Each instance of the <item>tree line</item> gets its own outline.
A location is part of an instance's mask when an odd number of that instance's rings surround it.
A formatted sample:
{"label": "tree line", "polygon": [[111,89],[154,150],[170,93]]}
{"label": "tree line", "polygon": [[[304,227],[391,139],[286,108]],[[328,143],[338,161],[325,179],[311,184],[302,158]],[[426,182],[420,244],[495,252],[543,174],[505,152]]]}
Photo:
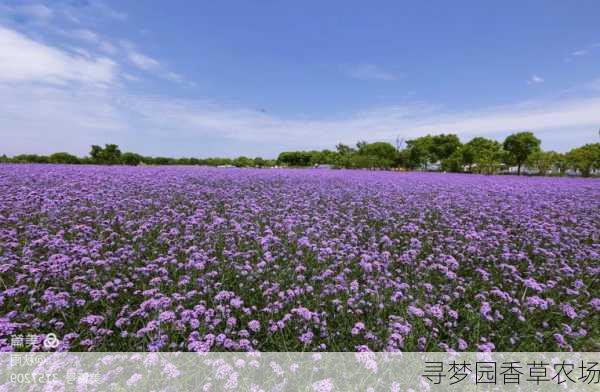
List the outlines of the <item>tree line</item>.
{"label": "tree line", "polygon": [[510,135],[502,142],[477,136],[464,145],[456,134],[427,135],[407,141],[405,148],[399,149],[386,142],[369,143],[361,141],[354,146],[339,143],[334,150],[291,151],[283,152],[274,160],[241,156],[236,158],[184,158],[150,157],[130,152],[122,153],[116,144],[107,144],[103,147],[93,145],[88,156],[81,158],[65,152],[59,152],[48,156],[31,154],[22,154],[10,158],[5,155],[0,157],[0,162],[21,163],[98,164],[105,165],[196,165],[250,167],[270,167],[277,166],[300,167],[311,167],[317,165],[329,165],[336,168],[371,169],[385,169],[400,168],[412,170],[440,170],[452,172],[467,172],[485,174],[504,172],[510,167],[516,168],[516,173],[520,174],[525,166],[530,173],[542,175],[551,174],[566,174],[570,169],[589,177],[596,170],[600,170],[600,143],[587,144],[573,149],[566,153],[560,153],[553,151],[544,151],[540,148],[541,142],[532,132],[518,132]]}
{"label": "tree line", "polygon": [[439,170],[451,172],[465,172],[485,174],[493,174],[506,171],[513,166],[517,174],[521,174],[524,167],[528,168],[528,174],[546,175],[550,173],[560,175],[572,170],[586,177],[591,175],[594,170],[600,170],[600,143],[588,144],[573,149],[566,153],[560,153],[553,151],[543,151],[540,146],[541,142],[532,132],[519,132],[508,136],[503,143],[482,137],[475,137],[464,145],[456,134],[427,135],[407,141],[404,148],[398,149],[389,143],[383,142],[368,143],[360,142],[354,147],[338,143],[335,150],[282,152],[278,158],[278,162],[291,166],[307,166],[325,164],[346,168],[378,168],[382,169],[401,168],[412,170]]}
{"label": "tree line", "polygon": [[228,158],[198,158],[188,157],[180,158],[144,156],[133,152],[122,152],[117,144],[107,144],[103,147],[96,145],[92,145],[89,156],[80,157],[64,152],[58,152],[50,155],[22,154],[11,157],[4,155],[0,156],[0,162],[5,163],[39,163],[62,164],[87,164],[110,165],[130,165],[134,166],[142,164],[147,165],[192,165],[215,166],[258,167],[268,167],[277,165],[276,160],[267,160],[259,157],[255,158],[250,158],[243,156],[234,159]]}

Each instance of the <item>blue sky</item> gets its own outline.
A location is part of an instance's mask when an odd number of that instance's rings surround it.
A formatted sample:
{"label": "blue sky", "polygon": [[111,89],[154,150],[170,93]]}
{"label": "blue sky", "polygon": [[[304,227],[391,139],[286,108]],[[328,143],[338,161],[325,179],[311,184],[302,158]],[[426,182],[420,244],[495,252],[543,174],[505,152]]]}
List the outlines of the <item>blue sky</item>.
{"label": "blue sky", "polygon": [[407,139],[430,133],[453,132],[466,141],[477,135],[500,140],[513,131],[532,130],[543,140],[543,148],[561,151],[589,142],[597,142],[600,123],[600,1],[511,1],[482,3],[478,1],[400,2],[305,1],[301,2],[255,1],[59,1],[0,1],[0,153],[51,152],[65,150],[82,155],[88,152],[90,144],[117,143],[125,150],[155,155],[186,156],[275,156],[280,150],[333,148],[337,142]]}

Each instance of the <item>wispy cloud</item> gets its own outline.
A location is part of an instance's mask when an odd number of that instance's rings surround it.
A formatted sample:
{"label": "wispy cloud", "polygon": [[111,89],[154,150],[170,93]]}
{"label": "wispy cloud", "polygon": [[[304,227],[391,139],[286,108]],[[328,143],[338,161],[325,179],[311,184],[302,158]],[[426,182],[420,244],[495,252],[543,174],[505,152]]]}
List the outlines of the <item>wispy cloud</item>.
{"label": "wispy cloud", "polygon": [[48,7],[42,4],[35,4],[26,4],[15,7],[14,12],[27,16],[36,20],[40,22],[46,22],[50,20],[54,15],[54,11]]}
{"label": "wispy cloud", "polygon": [[157,70],[161,68],[160,62],[157,60],[151,57],[134,50],[130,50],[128,54],[129,60],[136,66],[141,69],[146,71],[150,71]]}
{"label": "wispy cloud", "polygon": [[449,109],[425,103],[416,103],[370,109],[339,118],[323,118],[301,119],[279,116],[241,107],[230,107],[204,101],[157,96],[130,94],[122,87],[103,89],[93,85],[67,89],[52,85],[42,86],[30,83],[0,83],[0,116],[3,120],[4,152],[9,154],[29,151],[48,152],[65,149],[82,154],[87,152],[90,144],[115,142],[126,148],[150,154],[190,155],[199,156],[222,155],[230,156],[238,154],[274,156],[283,149],[331,148],[338,142],[353,143],[359,139],[392,141],[398,135],[410,139],[428,133],[455,132],[465,141],[477,135],[501,139],[511,132],[531,129],[543,139],[545,148],[564,150],[581,143],[593,141],[596,136],[595,130],[600,120],[600,96],[537,101],[471,111],[453,112]]}
{"label": "wispy cloud", "polygon": [[572,56],[583,56],[589,54],[589,51],[587,50],[578,50],[571,53]]}
{"label": "wispy cloud", "polygon": [[55,7],[57,12],[64,16],[72,22],[79,24],[84,24],[97,19],[108,19],[116,21],[124,21],[128,18],[127,14],[116,10],[99,0],[89,0],[81,2],[57,2]]}
{"label": "wispy cloud", "polygon": [[118,20],[123,21],[127,19],[127,14],[116,10],[109,6],[105,3],[101,1],[96,0],[94,1],[90,1],[89,4],[90,8],[95,12],[101,13],[103,15],[108,18],[114,19]]}
{"label": "wispy cloud", "polygon": [[[394,140],[397,135],[409,138],[435,132],[455,132],[464,140],[477,136],[500,138],[511,132],[525,129],[534,131],[543,138],[545,148],[564,150],[579,144],[596,140],[596,130],[600,120],[600,89],[597,81],[590,83],[585,94],[574,92],[568,97],[548,98],[503,106],[486,107],[469,111],[457,111],[428,102],[417,102],[368,109],[343,116],[304,118],[267,113],[243,107],[233,107],[207,101],[130,93],[124,80],[137,80],[151,74],[179,83],[184,79],[169,69],[160,59],[146,54],[143,48],[129,41],[111,43],[108,39],[82,23],[69,31],[73,40],[90,43],[78,52],[68,51],[65,45],[53,45],[12,29],[0,26],[0,106],[2,153],[40,152],[45,153],[66,150],[81,154],[87,153],[90,144],[116,142],[124,148],[150,154],[207,156],[240,154],[272,156],[284,149],[332,148],[337,142],[353,143],[358,140]],[[344,69],[347,75],[358,79],[392,81],[403,77],[372,65],[365,64]],[[110,51],[102,49],[102,43],[111,44],[115,61],[105,55]],[[535,85],[544,81],[540,76],[532,75],[528,82]]]}
{"label": "wispy cloud", "polygon": [[541,77],[535,74],[534,74],[527,80],[527,84],[539,84],[544,82],[544,79]]}
{"label": "wispy cloud", "polygon": [[104,57],[89,58],[69,53],[37,42],[18,32],[0,26],[0,80],[12,82],[27,81],[32,81],[61,84],[70,81],[97,83],[105,84],[115,81],[117,65],[114,61]]}
{"label": "wispy cloud", "polygon": [[564,58],[565,62],[571,62],[575,60],[576,58],[591,55],[596,49],[600,48],[600,43],[595,43],[597,44],[591,44],[583,47],[583,48],[576,50],[572,52],[566,57]]}
{"label": "wispy cloud", "polygon": [[103,52],[110,55],[115,55],[117,52],[117,48],[112,43],[105,39],[101,37],[98,33],[88,29],[82,28],[77,29],[69,30],[59,30],[61,34],[74,40],[80,41],[88,44],[96,46]]}
{"label": "wispy cloud", "polygon": [[[110,71],[118,66],[128,73],[126,78],[122,73],[122,79],[130,81],[141,79],[135,74],[138,70],[178,84],[192,84],[157,58],[145,53],[143,47],[139,47],[135,42],[106,35],[98,32],[98,28],[108,20],[112,23],[126,20],[128,16],[99,0],[89,0],[77,2],[59,0],[51,3],[29,3],[20,5],[0,4],[0,28],[4,29],[4,38],[9,39],[8,32],[12,32],[11,46],[1,51],[0,56],[6,56],[9,63],[9,51],[16,54],[15,61],[11,64],[0,64],[0,69],[11,70],[9,75],[0,75],[0,79],[12,78],[19,73],[26,74],[35,69],[38,74],[55,75],[45,78],[47,82],[51,80],[55,83],[65,80],[62,73],[56,70],[69,68],[64,64],[84,61],[80,71],[74,70],[69,79],[83,78],[87,74],[96,72],[90,64],[95,64],[99,72],[103,70],[108,80]],[[47,61],[17,65],[19,59],[35,59],[34,53],[43,57]],[[20,16],[20,18],[2,18],[3,13],[10,16]],[[19,54],[18,45],[23,45],[25,52]],[[69,48],[71,53],[64,52],[63,48]],[[52,46],[52,41],[60,44]],[[53,23],[47,23],[51,18]]]}
{"label": "wispy cloud", "polygon": [[98,34],[90,30],[86,29],[76,29],[67,33],[67,34],[76,39],[77,39],[90,43],[96,44],[100,42],[100,38]]}
{"label": "wispy cloud", "polygon": [[[586,95],[572,93],[569,98],[554,98],[470,111],[455,112],[431,103],[421,102],[370,109],[342,117],[302,119],[274,115],[242,107],[231,107],[198,100],[131,94],[118,78],[128,78],[118,65],[103,57],[80,56],[35,41],[20,33],[2,27],[0,31],[0,112],[4,153],[14,154],[28,151],[49,152],[66,149],[83,155],[91,144],[112,141],[143,153],[205,156],[241,154],[273,156],[283,148],[330,148],[338,142],[352,143],[358,140],[392,140],[399,134],[407,138],[438,132],[455,132],[465,140],[475,136],[502,137],[511,132],[526,129],[537,132],[550,148],[563,150],[596,137],[587,135],[588,129],[595,129],[600,121],[600,95],[588,86]],[[139,140],[144,140],[144,148],[139,148]]]}
{"label": "wispy cloud", "polygon": [[180,83],[184,83],[184,78],[180,75],[170,70],[163,64],[159,60],[141,52],[133,42],[126,40],[121,40],[120,44],[122,48],[126,53],[126,55],[130,63],[139,69],[150,73],[173,82]]}
{"label": "wispy cloud", "polygon": [[352,78],[363,80],[371,80],[392,81],[397,80],[403,76],[403,75],[390,72],[383,69],[378,66],[371,64],[357,64],[359,65],[348,66],[344,67],[346,75]]}

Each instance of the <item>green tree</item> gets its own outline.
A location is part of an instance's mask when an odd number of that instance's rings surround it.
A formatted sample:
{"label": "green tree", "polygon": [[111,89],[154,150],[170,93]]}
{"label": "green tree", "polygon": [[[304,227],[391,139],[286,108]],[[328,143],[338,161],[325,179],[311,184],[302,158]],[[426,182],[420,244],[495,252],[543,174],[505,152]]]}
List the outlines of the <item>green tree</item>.
{"label": "green tree", "polygon": [[268,166],[268,162],[264,159],[261,157],[255,157],[253,161],[253,166],[262,168]]}
{"label": "green tree", "polygon": [[172,165],[176,163],[176,161],[174,158],[166,157],[154,157],[152,158],[151,159],[151,164],[158,165]]}
{"label": "green tree", "polygon": [[284,152],[280,153],[277,159],[278,163],[282,165],[293,166],[305,167],[310,165],[312,156],[309,152],[303,151],[294,151],[290,152]]}
{"label": "green tree", "polygon": [[231,165],[233,161],[229,158],[206,158],[208,159],[204,159],[202,164],[210,166]]}
{"label": "green tree", "polygon": [[121,152],[119,148],[116,144],[106,144],[104,149],[104,153],[105,159],[107,164],[120,164]]}
{"label": "green tree", "polygon": [[378,158],[380,160],[390,161],[392,163],[396,161],[398,152],[394,146],[389,143],[384,142],[380,142],[368,143],[363,142],[361,143],[357,143],[358,153],[359,154]]}
{"label": "green tree", "polygon": [[253,160],[249,158],[244,156],[240,156],[240,157],[234,159],[232,163],[234,166],[239,167],[249,167],[253,166],[254,161]]}
{"label": "green tree", "polygon": [[529,156],[540,149],[540,140],[534,136],[534,134],[530,132],[521,132],[519,133],[512,134],[505,139],[503,146],[504,150],[508,153],[508,164],[513,163],[517,165],[517,174],[520,175],[522,165],[526,162]]}
{"label": "green tree", "polygon": [[409,168],[420,168],[428,163],[436,161],[431,152],[432,152],[433,137],[430,135],[425,136],[410,140],[406,142],[407,147],[406,148],[407,153],[406,156]]}
{"label": "green tree", "polygon": [[319,161],[314,163],[325,164],[335,164],[338,154],[336,151],[328,150],[330,149],[326,149],[321,151],[320,152],[319,157]]}
{"label": "green tree", "polygon": [[567,158],[567,155],[562,153],[557,153],[556,160],[557,158],[556,164],[561,174],[565,173],[569,167],[569,162]]}
{"label": "green tree", "polygon": [[559,166],[561,158],[561,154],[553,151],[543,151],[539,150],[534,152],[528,157],[526,164],[538,170],[538,174],[544,175],[555,167]]}
{"label": "green tree", "polygon": [[80,159],[77,157],[68,153],[64,152],[58,152],[51,155],[50,154],[49,160],[51,163],[62,164],[76,164],[80,163]]}
{"label": "green tree", "polygon": [[19,154],[21,155],[14,156],[12,160],[16,163],[50,163],[50,160],[48,156],[39,155],[35,154]]}
{"label": "green tree", "polygon": [[[457,135],[453,134],[441,134],[436,136],[428,135],[407,141],[407,153],[404,157],[407,161],[409,168],[421,168],[430,163],[441,162],[443,167],[452,167],[457,170],[458,156],[456,153],[461,147],[461,143]],[[452,161],[444,164],[443,161],[453,156]]]}
{"label": "green tree", "polygon": [[448,158],[458,150],[461,146],[460,140],[457,135],[453,134],[439,134],[441,135],[436,135],[431,138],[430,153],[431,157],[433,160],[432,162],[442,161]]}
{"label": "green tree", "polygon": [[104,152],[103,148],[97,145],[92,145],[91,147],[90,156],[93,162],[98,163],[102,163],[103,157],[103,152]]}
{"label": "green tree", "polygon": [[573,149],[567,153],[566,157],[570,166],[580,171],[583,177],[589,177],[593,169],[600,169],[600,143],[595,143],[593,144],[587,144],[581,147]]}
{"label": "green tree", "polygon": [[464,164],[463,161],[463,157],[462,148],[455,150],[451,155],[442,161],[441,168],[443,171],[456,172],[462,172]]}
{"label": "green tree", "polygon": [[355,151],[353,148],[347,145],[340,143],[339,142],[336,146],[336,150],[338,154],[342,155],[346,155],[354,153]]}
{"label": "green tree", "polygon": [[142,162],[143,158],[141,155],[134,153],[130,152],[126,152],[121,155],[121,162],[126,165],[130,165],[135,166],[139,165]]}
{"label": "green tree", "polygon": [[462,149],[463,164],[468,166],[468,171],[475,171],[481,173],[494,173],[500,165],[503,159],[503,153],[501,144],[499,142],[481,137],[476,137],[464,145]]}
{"label": "green tree", "polygon": [[119,148],[116,144],[105,144],[105,147],[103,148],[97,145],[92,145],[91,147],[90,156],[93,162],[99,164],[119,164],[121,160],[121,152]]}

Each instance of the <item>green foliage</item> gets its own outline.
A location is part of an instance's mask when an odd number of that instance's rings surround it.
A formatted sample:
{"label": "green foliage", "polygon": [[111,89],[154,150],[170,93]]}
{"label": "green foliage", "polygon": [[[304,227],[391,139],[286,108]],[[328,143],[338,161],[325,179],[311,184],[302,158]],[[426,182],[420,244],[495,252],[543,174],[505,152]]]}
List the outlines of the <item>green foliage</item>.
{"label": "green foliage", "polygon": [[463,164],[468,166],[468,171],[472,171],[489,174],[496,172],[499,168],[504,159],[504,152],[500,143],[496,141],[480,137],[476,137],[463,146],[462,151]]}
{"label": "green foliage", "polygon": [[51,155],[50,154],[49,161],[50,163],[63,164],[79,164],[81,160],[77,157],[68,153],[64,152],[58,152]]}
{"label": "green foliage", "polygon": [[161,165],[170,165],[174,164],[176,160],[172,158],[166,157],[156,157],[152,158],[147,159],[149,160],[148,164]]}
{"label": "green foliage", "polygon": [[286,166],[299,167],[305,167],[310,165],[311,161],[311,153],[304,151],[295,151],[291,152],[284,152],[280,153],[277,159],[278,164]]}
{"label": "green foliage", "polygon": [[539,150],[534,152],[528,157],[527,161],[527,165],[533,168],[537,169],[540,175],[544,175],[556,167],[560,167],[560,163],[562,160],[562,154],[552,151],[543,151]]}
{"label": "green foliage", "polygon": [[121,162],[122,164],[135,166],[138,165],[142,162],[143,158],[141,155],[134,153],[130,152],[126,152],[121,155]]}
{"label": "green foliage", "polygon": [[407,153],[407,160],[409,168],[415,169],[416,168],[421,168],[428,163],[437,161],[431,154],[432,149],[433,139],[431,135],[426,136],[406,141],[407,147],[406,149]]}
{"label": "green foliage", "polygon": [[436,135],[432,137],[432,142],[430,147],[431,151],[430,152],[435,161],[442,161],[448,158],[460,148],[461,144],[460,140],[457,135],[453,134],[442,134],[440,135]]}
{"label": "green foliage", "polygon": [[47,156],[32,154],[22,154],[13,157],[12,160],[15,163],[50,163],[50,158]]}
{"label": "green foliage", "polygon": [[201,165],[214,166],[230,165],[232,164],[232,160],[228,158],[209,158],[201,160]]}
{"label": "green foliage", "polygon": [[326,164],[347,168],[389,168],[395,166],[398,161],[398,153],[394,147],[389,143],[381,142],[370,143],[364,142],[358,142],[355,149],[343,144],[338,144],[335,151],[328,150],[316,151],[296,151],[284,152],[278,155],[277,163],[281,165],[295,167],[305,167]]}
{"label": "green foliage", "polygon": [[109,164],[107,165],[117,164],[121,163],[121,152],[119,148],[116,144],[105,144],[105,147],[103,148],[97,145],[92,145],[91,148],[90,155],[94,163],[101,164]]}
{"label": "green foliage", "polygon": [[567,160],[570,164],[570,166],[580,171],[583,177],[589,177],[593,169],[600,169],[600,143],[596,143],[592,144],[587,144],[581,147],[573,149],[567,153]]}
{"label": "green foliage", "polygon": [[260,157],[256,157],[253,161],[253,166],[261,168],[261,167],[265,167],[269,166],[269,162],[266,160]]}
{"label": "green foliage", "polygon": [[516,164],[518,168],[517,174],[520,174],[522,165],[526,162],[530,155],[535,152],[540,150],[540,140],[534,136],[534,134],[530,132],[521,132],[519,133],[512,134],[505,139],[503,146],[504,150],[508,153],[505,157],[508,164]]}
{"label": "green foliage", "polygon": [[384,142],[377,142],[369,144],[365,143],[359,146],[357,143],[358,151],[359,155],[375,157],[380,160],[384,160],[394,162],[397,160],[397,155],[398,153],[395,147],[388,143]]}
{"label": "green foliage", "polygon": [[332,164],[332,165],[336,163],[337,155],[339,155],[335,152],[327,149],[320,151],[310,151],[311,157],[311,161],[310,163],[312,166],[320,164]]}
{"label": "green foliage", "polygon": [[239,156],[241,157],[235,158],[232,162],[232,164],[237,167],[252,167],[254,164],[254,160],[244,156]]}
{"label": "green foliage", "polygon": [[442,161],[441,169],[444,171],[455,172],[463,172],[463,166],[462,148],[456,150],[447,158]]}
{"label": "green foliage", "polygon": [[[405,158],[410,168],[422,168],[430,163],[442,162],[442,166],[451,167],[458,170],[458,156],[454,155],[461,147],[461,143],[457,135],[453,134],[441,134],[436,136],[428,135],[407,141],[407,149],[408,153]],[[446,162],[444,165],[444,160],[448,160],[452,156],[452,162]]]}
{"label": "green foliage", "polygon": [[341,143],[340,143],[336,145],[336,150],[339,155],[349,155],[356,152],[353,148]]}
{"label": "green foliage", "polygon": [[267,160],[261,157],[251,158],[243,156],[234,159],[226,158],[188,158],[150,157],[131,152],[122,153],[116,144],[107,144],[103,147],[92,145],[89,157],[80,158],[65,152],[58,152],[48,156],[32,154],[22,154],[10,158],[5,155],[0,156],[0,163],[56,163],[61,164],[188,165],[222,166],[231,165],[238,167],[271,167],[277,165],[296,167],[310,167],[322,164],[326,164],[341,168],[364,169],[386,169],[397,167],[420,169],[429,164],[440,163],[442,170],[453,172],[465,171],[486,174],[497,173],[503,164],[517,165],[519,175],[523,164],[536,169],[541,176],[558,170],[561,175],[571,168],[577,170],[584,176],[590,176],[595,169],[600,169],[600,143],[589,144],[576,148],[565,154],[549,151],[545,152],[540,149],[540,141],[530,131],[509,135],[502,144],[494,140],[481,137],[476,137],[463,145],[455,134],[428,135],[407,141],[407,147],[399,152],[391,143],[381,142],[368,143],[360,140],[354,147],[339,143],[334,150],[290,151],[281,153],[276,160]]}

